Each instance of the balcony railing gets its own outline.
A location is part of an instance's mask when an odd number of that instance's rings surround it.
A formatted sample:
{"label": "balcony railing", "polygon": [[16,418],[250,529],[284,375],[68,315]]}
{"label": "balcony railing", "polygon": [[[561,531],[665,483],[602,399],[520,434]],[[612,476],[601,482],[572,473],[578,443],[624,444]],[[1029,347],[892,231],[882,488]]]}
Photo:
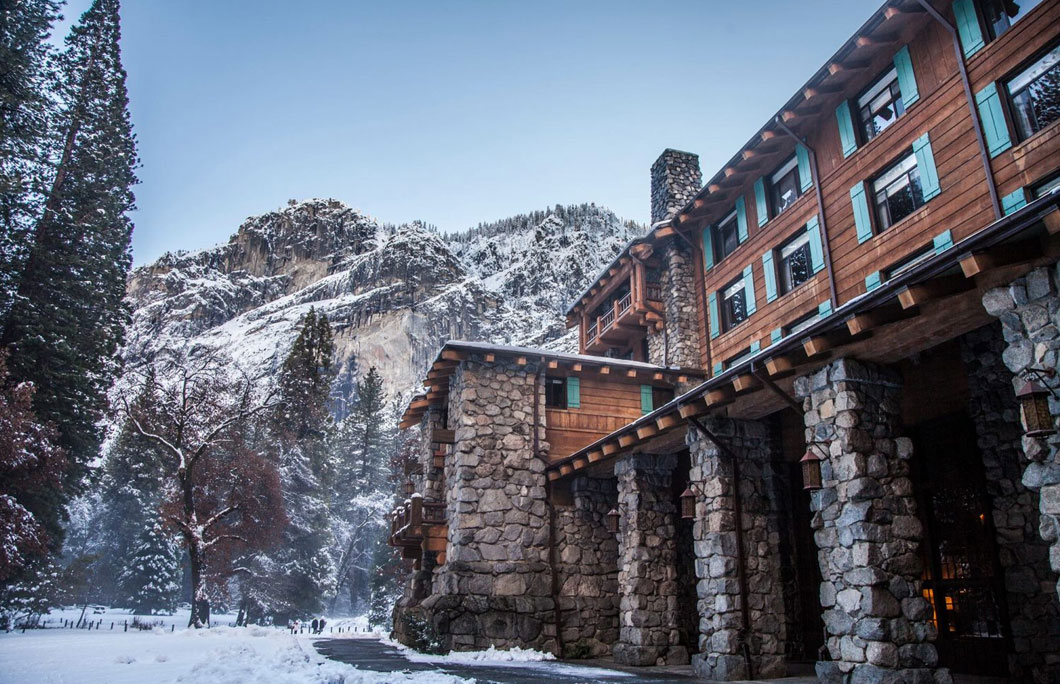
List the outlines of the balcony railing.
{"label": "balcony railing", "polygon": [[389,542],[391,546],[406,547],[419,547],[425,536],[425,527],[447,524],[446,513],[447,508],[445,502],[425,502],[420,494],[415,494],[391,513],[391,532]]}
{"label": "balcony railing", "polygon": [[603,332],[609,329],[614,322],[615,318],[615,313],[613,309],[598,318],[598,326],[600,331]]}
{"label": "balcony railing", "polygon": [[661,284],[657,283],[650,283],[645,286],[647,300],[652,301],[663,301],[662,288]]}
{"label": "balcony railing", "polygon": [[617,315],[619,317],[629,310],[632,305],[632,293],[627,293],[623,298],[618,301],[616,305]]}
{"label": "balcony railing", "polygon": [[586,342],[591,343],[595,341],[598,335],[598,326],[595,321],[592,325],[590,325],[586,333]]}

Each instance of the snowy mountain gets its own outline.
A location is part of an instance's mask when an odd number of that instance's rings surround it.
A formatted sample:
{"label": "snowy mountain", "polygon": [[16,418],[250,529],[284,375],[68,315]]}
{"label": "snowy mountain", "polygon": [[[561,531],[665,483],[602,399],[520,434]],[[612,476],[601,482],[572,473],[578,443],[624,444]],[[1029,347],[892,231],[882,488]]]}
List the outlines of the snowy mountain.
{"label": "snowy mountain", "polygon": [[167,254],[155,263],[135,270],[128,284],[128,298],[133,311],[125,352],[126,368],[137,368],[165,348],[223,348],[254,374],[270,376],[277,370],[297,333],[299,320],[312,306],[329,317],[335,333],[339,398],[346,398],[357,375],[373,365],[384,375],[391,396],[408,395],[444,340],[452,338],[572,350],[576,343],[563,324],[563,311],[600,269],[614,258],[625,244],[645,230],[596,205],[560,206],[481,225],[458,234],[442,235],[423,223],[388,226],[338,201],[313,199],[246,220],[228,243],[200,252]]}

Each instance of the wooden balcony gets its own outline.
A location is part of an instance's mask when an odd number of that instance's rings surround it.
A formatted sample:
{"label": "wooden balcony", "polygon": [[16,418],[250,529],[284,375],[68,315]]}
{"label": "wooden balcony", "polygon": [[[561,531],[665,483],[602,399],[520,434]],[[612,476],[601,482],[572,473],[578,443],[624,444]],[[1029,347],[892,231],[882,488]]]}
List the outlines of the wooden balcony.
{"label": "wooden balcony", "polygon": [[642,336],[654,320],[661,320],[662,302],[658,299],[651,299],[652,296],[662,298],[661,287],[656,283],[642,289],[648,299],[640,300],[636,299],[632,291],[615,301],[610,309],[594,319],[587,319],[589,323],[585,330],[584,353],[604,353],[611,347],[620,347],[628,343],[633,338]]}
{"label": "wooden balcony", "polygon": [[415,494],[391,514],[391,532],[388,542],[391,546],[401,548],[403,557],[413,559],[417,568],[421,564],[423,551],[438,552],[438,564],[444,563],[448,528],[446,513],[446,504],[441,502],[425,502],[421,495]]}

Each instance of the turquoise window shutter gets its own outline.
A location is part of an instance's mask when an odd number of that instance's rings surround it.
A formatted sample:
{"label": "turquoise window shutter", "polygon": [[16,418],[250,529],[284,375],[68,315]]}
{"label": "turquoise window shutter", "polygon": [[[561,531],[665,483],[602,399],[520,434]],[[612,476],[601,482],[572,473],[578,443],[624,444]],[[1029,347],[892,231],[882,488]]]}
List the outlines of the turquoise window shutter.
{"label": "turquoise window shutter", "polygon": [[936,254],[940,254],[953,246],[952,234],[950,230],[946,230],[933,238],[933,246]]}
{"label": "turquoise window shutter", "polygon": [[653,411],[653,389],[651,385],[640,385],[641,395],[641,406],[642,414],[647,414]]}
{"label": "turquoise window shutter", "polygon": [[704,270],[708,271],[714,266],[714,255],[712,245],[712,231],[710,226],[707,226],[702,232]]}
{"label": "turquoise window shutter", "polygon": [[748,265],[743,272],[744,285],[746,305],[746,312],[748,317],[756,312],[756,305],[752,266]]}
{"label": "turquoise window shutter", "polygon": [[741,196],[735,201],[735,206],[737,214],[738,240],[741,243],[748,239],[748,226],[746,214],[745,198]]}
{"label": "turquoise window shutter", "polygon": [[831,300],[825,300],[819,304],[818,311],[818,315],[822,318],[826,317],[832,313]]}
{"label": "turquoise window shutter", "polygon": [[912,63],[910,57],[908,45],[901,48],[895,55],[894,60],[901,95],[904,106],[908,108],[919,100],[919,95]]}
{"label": "turquoise window shutter", "polygon": [[761,349],[761,344],[759,340],[756,340],[751,342],[749,350],[752,354],[759,352]]}
{"label": "turquoise window shutter", "polygon": [[866,292],[870,292],[881,285],[881,275],[879,270],[868,275],[865,279]]}
{"label": "turquoise window shutter", "polygon": [[940,194],[941,190],[928,134],[926,133],[913,142],[913,150],[916,157],[924,200],[927,201]]}
{"label": "turquoise window shutter", "polygon": [[715,376],[719,375],[723,372],[724,368],[723,364],[720,362],[716,362],[713,367],[713,375]]}
{"label": "turquoise window shutter", "polygon": [[961,44],[965,56],[970,57],[986,45],[974,5],[973,0],[954,0],[953,9]]}
{"label": "turquoise window shutter", "polygon": [[773,251],[769,250],[764,253],[761,258],[765,277],[766,297],[767,302],[773,302],[777,297],[776,274],[773,261]]}
{"label": "turquoise window shutter", "polygon": [[763,178],[758,178],[754,185],[754,191],[756,204],[757,222],[759,227],[764,225],[769,221],[768,208]]}
{"label": "turquoise window shutter", "polygon": [[867,201],[865,186],[864,182],[860,182],[850,189],[850,194],[859,244],[865,242],[873,237],[871,219]]}
{"label": "turquoise window shutter", "polygon": [[580,408],[580,378],[571,376],[567,378],[567,408]]}
{"label": "turquoise window shutter", "polygon": [[783,332],[781,328],[775,328],[770,334],[771,343],[775,344],[783,339]]}
{"label": "turquoise window shutter", "polygon": [[1011,141],[996,83],[991,83],[975,95],[975,97],[988,149],[992,158],[1011,147]]}
{"label": "turquoise window shutter", "polygon": [[796,144],[796,150],[797,164],[800,181],[801,191],[805,193],[813,184],[808,148],[800,144]]}
{"label": "turquoise window shutter", "polygon": [[719,312],[716,293],[709,293],[709,313],[710,335],[711,339],[717,338],[720,334],[719,320]]}
{"label": "turquoise window shutter", "polygon": [[823,269],[825,264],[824,261],[823,246],[819,221],[816,215],[807,222],[806,227],[809,239],[809,244],[812,270],[816,274]]}
{"label": "turquoise window shutter", "polygon": [[1027,204],[1025,189],[1021,188],[1016,191],[1002,198],[1001,202],[1004,214],[1007,215],[1021,208]]}
{"label": "turquoise window shutter", "polygon": [[836,109],[836,115],[843,153],[844,158],[850,156],[857,148],[857,141],[849,101],[842,101]]}

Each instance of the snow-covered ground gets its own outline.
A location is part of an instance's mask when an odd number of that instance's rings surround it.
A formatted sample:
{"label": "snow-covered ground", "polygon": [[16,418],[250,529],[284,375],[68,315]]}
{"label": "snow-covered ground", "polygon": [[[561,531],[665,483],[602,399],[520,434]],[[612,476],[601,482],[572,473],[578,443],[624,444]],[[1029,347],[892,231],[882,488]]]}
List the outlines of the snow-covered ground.
{"label": "snow-covered ground", "polygon": [[[65,619],[77,620],[81,609],[52,612],[48,622],[53,628],[0,634],[0,682],[7,684],[170,684],[371,684],[411,682],[426,684],[462,684],[472,681],[439,673],[400,674],[361,671],[349,665],[325,660],[312,648],[313,635],[291,635],[286,629],[258,627],[236,628],[226,626],[233,616],[215,616],[215,624],[226,625],[204,630],[184,630],[188,613],[140,618],[163,623],[151,631],[124,630],[124,619],[132,619],[127,613],[110,610],[95,614],[90,609],[86,614],[104,622],[100,630],[55,628]],[[333,625],[344,627],[343,634],[350,634],[349,627],[365,629],[364,621],[335,620]]]}

